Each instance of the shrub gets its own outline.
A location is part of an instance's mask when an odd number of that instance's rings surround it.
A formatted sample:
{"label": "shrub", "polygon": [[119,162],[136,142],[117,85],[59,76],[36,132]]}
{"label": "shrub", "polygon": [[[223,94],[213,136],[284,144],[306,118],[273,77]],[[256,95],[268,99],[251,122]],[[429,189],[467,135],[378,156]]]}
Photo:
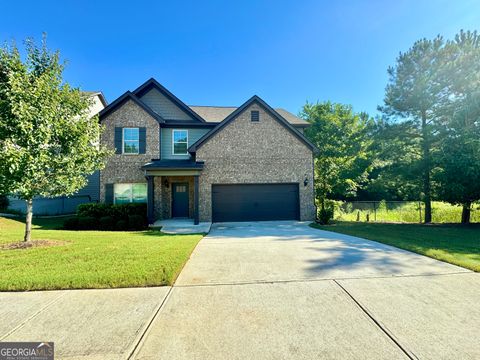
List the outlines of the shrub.
{"label": "shrub", "polygon": [[120,220],[116,222],[116,230],[120,231],[124,231],[128,229],[128,222],[124,220]]}
{"label": "shrub", "polygon": [[99,230],[109,231],[114,230],[115,230],[115,226],[116,224],[115,219],[111,216],[104,216],[99,219]]}
{"label": "shrub", "polygon": [[63,228],[67,230],[77,230],[78,228],[79,223],[78,221],[78,217],[73,217],[69,218],[64,221]]}
{"label": "shrub", "polygon": [[138,215],[146,219],[147,209],[147,205],[144,203],[131,203],[129,204],[124,204],[112,205],[112,209],[117,217],[127,220],[130,215]]}
{"label": "shrub", "polygon": [[78,218],[78,229],[83,230],[94,230],[98,228],[98,222],[97,218],[89,216],[81,216],[79,217]]}
{"label": "shrub", "polygon": [[144,217],[143,217],[139,215],[129,215],[128,218],[128,226],[130,230],[142,230],[144,229],[146,224],[145,221]]}
{"label": "shrub", "polygon": [[5,195],[0,195],[0,210],[6,210],[8,208],[9,204],[9,200],[7,196]]}
{"label": "shrub", "polygon": [[321,224],[325,225],[329,223],[333,218],[333,208],[329,207],[328,208],[322,209],[319,210],[318,215],[318,222]]}
{"label": "shrub", "polygon": [[111,209],[112,205],[100,203],[87,203],[85,204],[80,204],[77,209],[77,215],[80,217],[93,217],[98,218],[106,216],[110,216],[113,215]]}
{"label": "shrub", "polygon": [[91,203],[78,205],[77,214],[78,220],[77,229],[84,230],[92,230],[96,229],[105,230],[116,230],[121,231],[129,229],[136,230],[144,229],[147,222],[146,216],[147,212],[147,205],[143,203],[117,204]]}
{"label": "shrub", "polygon": [[147,209],[147,205],[144,203],[116,204],[92,203],[88,203],[79,205],[77,209],[77,215],[80,217],[94,217],[98,219],[102,217],[111,216],[117,221],[122,220],[128,221],[128,217],[131,215],[138,215],[146,220]]}

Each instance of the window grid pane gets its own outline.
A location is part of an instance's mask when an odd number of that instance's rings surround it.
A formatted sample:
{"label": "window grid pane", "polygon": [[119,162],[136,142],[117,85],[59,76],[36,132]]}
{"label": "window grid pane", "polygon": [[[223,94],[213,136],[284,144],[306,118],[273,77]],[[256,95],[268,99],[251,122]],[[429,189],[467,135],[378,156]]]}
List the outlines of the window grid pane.
{"label": "window grid pane", "polygon": [[188,131],[186,130],[173,130],[173,154],[176,155],[184,155],[188,154]]}
{"label": "window grid pane", "polygon": [[187,142],[187,131],[174,131],[174,142]]}
{"label": "window grid pane", "polygon": [[138,154],[139,152],[139,128],[124,128],[123,131],[123,153],[128,154]]}
{"label": "window grid pane", "polygon": [[124,128],[124,140],[139,140],[139,128]]}
{"label": "window grid pane", "polygon": [[128,203],[131,202],[131,186],[128,184],[115,184],[114,187],[114,199],[116,204]]}
{"label": "window grid pane", "polygon": [[147,184],[143,183],[136,184],[114,184],[114,203],[116,204],[133,203],[131,202],[138,203],[147,203]]}
{"label": "window grid pane", "polygon": [[185,143],[175,143],[174,146],[174,154],[187,154],[187,144]]}
{"label": "window grid pane", "polygon": [[139,141],[135,141],[127,140],[124,143],[124,153],[131,154],[138,154],[139,152]]}
{"label": "window grid pane", "polygon": [[133,184],[132,187],[132,202],[146,202],[147,200],[147,185],[145,184]]}

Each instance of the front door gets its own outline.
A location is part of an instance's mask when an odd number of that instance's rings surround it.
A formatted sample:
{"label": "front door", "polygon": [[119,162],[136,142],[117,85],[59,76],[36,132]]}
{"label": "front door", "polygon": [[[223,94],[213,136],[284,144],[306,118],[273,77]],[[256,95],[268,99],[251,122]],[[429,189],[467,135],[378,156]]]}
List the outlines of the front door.
{"label": "front door", "polygon": [[189,198],[188,183],[172,183],[172,217],[189,217]]}

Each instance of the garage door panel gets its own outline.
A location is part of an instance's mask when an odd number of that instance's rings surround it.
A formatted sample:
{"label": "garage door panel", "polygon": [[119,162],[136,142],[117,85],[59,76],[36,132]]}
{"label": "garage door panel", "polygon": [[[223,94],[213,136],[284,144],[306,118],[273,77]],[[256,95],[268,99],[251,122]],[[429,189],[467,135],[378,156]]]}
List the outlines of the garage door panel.
{"label": "garage door panel", "polygon": [[234,184],[230,185],[218,184],[212,186],[212,217],[214,222],[229,221],[254,221],[277,220],[290,220],[299,218],[299,203],[298,184]]}

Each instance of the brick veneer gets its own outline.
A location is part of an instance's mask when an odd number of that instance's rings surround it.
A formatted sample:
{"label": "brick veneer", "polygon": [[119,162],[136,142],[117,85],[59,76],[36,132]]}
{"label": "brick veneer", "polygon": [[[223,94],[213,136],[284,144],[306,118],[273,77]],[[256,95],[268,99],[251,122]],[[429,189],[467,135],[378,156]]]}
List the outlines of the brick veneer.
{"label": "brick veneer", "polygon": [[[258,183],[299,183],[300,209],[300,220],[314,220],[315,212],[313,188],[313,151],[297,138],[260,106],[253,104],[200,147],[197,151],[196,158],[205,162],[204,169],[199,179],[200,221],[211,221],[211,184]],[[260,122],[254,122],[250,120],[250,110],[258,110],[260,114]],[[304,186],[304,179],[308,178],[308,185]]]}
{"label": "brick veneer", "polygon": [[146,183],[144,173],[141,169],[142,166],[153,158],[158,158],[160,150],[159,129],[159,125],[157,121],[133,101],[129,100],[122,106],[102,120],[102,124],[105,128],[101,138],[101,143],[110,148],[114,148],[114,131],[115,127],[146,127],[146,154],[130,155],[113,154],[108,160],[105,169],[100,172],[100,197],[101,201],[105,201],[105,195],[104,191],[106,183]]}

